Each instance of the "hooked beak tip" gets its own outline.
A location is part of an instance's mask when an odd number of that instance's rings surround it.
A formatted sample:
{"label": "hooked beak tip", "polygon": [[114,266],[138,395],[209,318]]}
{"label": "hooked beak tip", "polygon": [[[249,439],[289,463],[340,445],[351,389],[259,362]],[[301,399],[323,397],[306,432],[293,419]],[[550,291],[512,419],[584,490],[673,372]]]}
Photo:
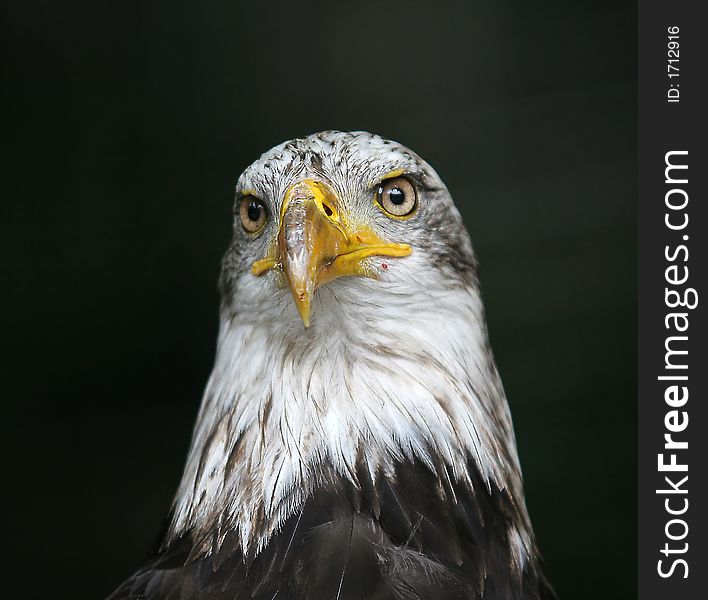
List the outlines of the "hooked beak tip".
{"label": "hooked beak tip", "polygon": [[301,293],[297,295],[295,304],[304,326],[307,329],[310,325],[310,296],[306,293]]}

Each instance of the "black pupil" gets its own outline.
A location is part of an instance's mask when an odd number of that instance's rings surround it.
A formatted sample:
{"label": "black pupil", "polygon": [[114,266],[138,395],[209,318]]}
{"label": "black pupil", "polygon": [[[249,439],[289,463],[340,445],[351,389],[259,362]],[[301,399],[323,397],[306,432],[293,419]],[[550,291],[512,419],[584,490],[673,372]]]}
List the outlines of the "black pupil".
{"label": "black pupil", "polygon": [[392,204],[399,206],[405,202],[405,194],[400,188],[394,187],[389,192],[389,198]]}
{"label": "black pupil", "polygon": [[248,210],[247,212],[249,220],[256,222],[260,219],[261,211],[260,205],[256,202],[251,202],[248,206]]}

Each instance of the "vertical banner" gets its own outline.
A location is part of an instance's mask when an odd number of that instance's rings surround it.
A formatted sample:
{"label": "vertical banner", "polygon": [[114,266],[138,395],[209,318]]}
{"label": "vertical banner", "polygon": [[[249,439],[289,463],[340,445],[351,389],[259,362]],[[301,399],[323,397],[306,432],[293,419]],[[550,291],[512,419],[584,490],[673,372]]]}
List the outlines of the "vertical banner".
{"label": "vertical banner", "polygon": [[708,334],[705,305],[708,301],[708,256],[706,240],[708,233],[708,157],[706,139],[708,33],[700,13],[706,8],[700,3],[686,0],[668,2],[644,1],[639,5],[639,462],[639,596],[642,600],[665,599],[697,600],[707,597],[708,547],[706,481],[708,474]]}

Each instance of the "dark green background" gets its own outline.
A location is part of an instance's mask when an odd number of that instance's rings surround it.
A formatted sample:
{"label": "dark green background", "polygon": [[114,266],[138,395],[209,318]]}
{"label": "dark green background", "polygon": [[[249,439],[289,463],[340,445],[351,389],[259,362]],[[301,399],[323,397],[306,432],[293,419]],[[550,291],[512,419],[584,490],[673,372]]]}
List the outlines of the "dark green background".
{"label": "dark green background", "polygon": [[530,510],[553,579],[562,599],[628,598],[635,596],[636,138],[636,31],[634,2],[529,1],[292,3],[251,2],[2,2],[2,278],[3,398],[6,449],[3,459],[5,549],[18,560],[3,572],[14,597],[99,598],[135,569],[156,535],[176,489],[200,395],[211,365],[217,324],[216,282],[220,258],[230,236],[232,192],[237,174],[261,153],[278,142],[327,128],[372,130],[410,146],[435,166],[460,206],[478,252],[492,341],[513,411]]}

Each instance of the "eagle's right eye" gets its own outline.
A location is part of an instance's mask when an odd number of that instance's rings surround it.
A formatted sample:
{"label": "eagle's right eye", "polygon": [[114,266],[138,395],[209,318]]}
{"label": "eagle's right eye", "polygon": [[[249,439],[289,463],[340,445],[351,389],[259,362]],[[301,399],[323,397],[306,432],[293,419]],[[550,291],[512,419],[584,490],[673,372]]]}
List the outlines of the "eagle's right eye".
{"label": "eagle's right eye", "polygon": [[407,218],[413,214],[417,206],[417,198],[415,189],[409,180],[404,177],[399,176],[384,181],[380,184],[376,195],[377,201],[383,210],[390,216],[394,218],[401,219]]}
{"label": "eagle's right eye", "polygon": [[263,228],[267,219],[267,210],[263,202],[251,195],[243,197],[240,203],[239,212],[241,223],[245,231],[252,234],[257,233]]}

